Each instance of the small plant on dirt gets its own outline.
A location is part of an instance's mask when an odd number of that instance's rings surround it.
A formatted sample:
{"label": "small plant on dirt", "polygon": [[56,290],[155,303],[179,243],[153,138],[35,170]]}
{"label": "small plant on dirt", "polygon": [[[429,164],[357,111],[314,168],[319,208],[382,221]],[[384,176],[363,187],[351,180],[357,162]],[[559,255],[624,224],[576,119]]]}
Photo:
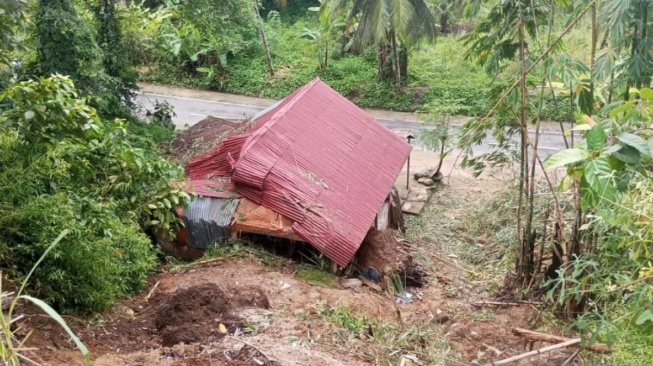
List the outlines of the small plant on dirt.
{"label": "small plant on dirt", "polygon": [[243,330],[246,334],[253,336],[254,336],[260,333],[263,329],[261,325],[262,324],[252,323],[246,323]]}
{"label": "small plant on dirt", "polygon": [[471,313],[469,317],[473,320],[476,321],[490,321],[495,319],[495,315],[492,311],[492,310],[487,308],[483,308],[480,312],[475,312]]}
{"label": "small plant on dirt", "polygon": [[166,101],[160,101],[156,100],[154,106],[153,110],[147,110],[146,116],[151,124],[163,127],[174,130],[175,126],[172,120],[172,118],[176,116],[176,114],[172,105]]}
{"label": "small plant on dirt", "polygon": [[332,323],[342,327],[357,335],[365,332],[371,323],[369,319],[358,315],[351,309],[340,304],[335,307],[330,307],[323,303],[317,305],[317,312],[318,316]]}
{"label": "small plant on dirt", "polygon": [[399,274],[395,273],[389,277],[390,285],[389,289],[395,296],[402,297],[406,296],[407,292],[406,285],[406,279]]}
{"label": "small plant on dirt", "polygon": [[452,137],[450,131],[450,116],[447,115],[443,117],[439,116],[430,122],[434,127],[433,129],[429,129],[423,128],[419,133],[419,140],[430,150],[438,152],[439,161],[435,169],[431,174],[430,178],[437,182],[441,181],[443,177],[441,171],[444,160],[453,150],[452,143]]}
{"label": "small plant on dirt", "polygon": [[246,252],[244,243],[238,239],[230,238],[225,242],[220,242],[211,244],[207,249],[204,254],[203,259],[222,258],[231,258],[235,257],[238,258],[242,258],[247,257],[248,253]]}
{"label": "small plant on dirt", "polygon": [[445,295],[448,297],[453,298],[457,298],[458,296],[458,289],[454,286],[447,286],[445,290]]}
{"label": "small plant on dirt", "polygon": [[361,348],[361,340],[370,351],[365,352],[365,356],[379,364],[393,365],[406,363],[402,360],[404,355],[420,354],[420,360],[426,364],[440,364],[444,360],[448,360],[455,357],[452,353],[449,345],[440,334],[440,328],[436,325],[429,322],[422,322],[418,324],[403,324],[396,322],[379,322],[359,314],[354,310],[342,305],[330,307],[323,303],[317,305],[317,316],[341,328],[335,334],[335,340],[341,347],[350,348],[359,352]]}
{"label": "small plant on dirt", "polygon": [[[0,309],[0,358],[5,366],[19,366],[25,362],[35,365],[39,364],[27,357],[23,352],[25,349],[24,345],[31,333],[19,341],[16,333],[21,327],[16,328],[16,322],[22,318],[22,315],[15,316],[15,310],[17,305],[20,300],[26,300],[36,305],[48,315],[52,319],[56,321],[66,331],[82,354],[86,365],[90,365],[90,353],[86,347],[68,326],[63,318],[51,307],[46,303],[39,299],[26,295],[22,295],[31,276],[39,265],[51,250],[60,242],[62,238],[68,234],[68,230],[64,230],[50,245],[39,259],[25,278],[23,284],[18,291],[12,301],[12,293],[2,291],[2,274],[0,273],[0,301],[3,305]],[[9,302],[8,310],[4,313],[4,303]]]}
{"label": "small plant on dirt", "polygon": [[303,252],[301,253],[302,261],[304,265],[312,267],[318,270],[323,271],[330,272],[332,267],[332,262],[323,254],[315,251],[311,251],[307,254]]}

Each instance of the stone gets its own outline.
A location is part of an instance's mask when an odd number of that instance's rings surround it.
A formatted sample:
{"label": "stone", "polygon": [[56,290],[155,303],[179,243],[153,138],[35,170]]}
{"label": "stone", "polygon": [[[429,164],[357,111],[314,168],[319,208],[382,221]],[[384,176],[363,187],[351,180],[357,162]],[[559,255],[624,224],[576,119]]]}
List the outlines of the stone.
{"label": "stone", "polygon": [[363,283],[360,279],[356,278],[347,278],[349,279],[344,279],[341,283],[342,287],[346,289],[353,289],[361,287]]}
{"label": "stone", "polygon": [[421,178],[425,178],[430,176],[431,172],[431,170],[429,169],[423,169],[414,173],[414,175],[413,175],[415,180],[419,180]]}
{"label": "stone", "polygon": [[448,316],[444,314],[438,314],[438,315],[434,317],[433,321],[437,324],[442,324],[447,322],[450,320],[449,316]]}
{"label": "stone", "polygon": [[424,177],[422,177],[418,179],[417,182],[419,183],[423,183],[426,178]]}
{"label": "stone", "polygon": [[423,179],[420,183],[426,186],[433,186],[435,183],[432,179],[428,178],[423,178]]}

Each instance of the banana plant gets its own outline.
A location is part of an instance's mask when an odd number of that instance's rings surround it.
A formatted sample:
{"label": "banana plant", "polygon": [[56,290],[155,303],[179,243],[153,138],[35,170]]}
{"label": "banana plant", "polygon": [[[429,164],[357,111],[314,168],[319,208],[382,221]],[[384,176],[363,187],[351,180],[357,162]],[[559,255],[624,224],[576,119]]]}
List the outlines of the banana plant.
{"label": "banana plant", "polygon": [[332,17],[331,14],[332,10],[329,0],[320,0],[320,7],[309,7],[308,10],[314,12],[318,12],[319,28],[313,29],[305,28],[299,37],[309,39],[317,44],[317,57],[319,61],[318,69],[323,69],[328,66],[329,48],[336,42],[337,33],[345,24],[342,16]]}

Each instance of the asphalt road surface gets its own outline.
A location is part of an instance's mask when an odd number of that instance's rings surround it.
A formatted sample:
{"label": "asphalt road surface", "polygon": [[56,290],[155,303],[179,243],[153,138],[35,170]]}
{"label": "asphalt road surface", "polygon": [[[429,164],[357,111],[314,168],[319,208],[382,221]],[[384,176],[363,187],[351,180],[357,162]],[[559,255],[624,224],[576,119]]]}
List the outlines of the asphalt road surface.
{"label": "asphalt road surface", "polygon": [[[142,93],[137,96],[137,102],[144,109],[152,109],[155,101],[166,101],[174,107],[175,116],[173,121],[179,129],[183,129],[193,125],[209,115],[226,119],[248,119],[265,108],[263,107],[199,99],[160,95],[156,94]],[[540,133],[538,150],[543,157],[565,149],[565,144],[563,136],[560,132],[547,132]],[[392,119],[377,119],[387,127],[401,135],[406,135],[410,133],[417,134],[421,128],[429,128],[417,122]],[[497,143],[493,138],[486,138],[482,144],[473,147],[473,151],[477,154],[490,152]],[[460,126],[452,123],[451,127],[454,133]],[[414,145],[419,148],[419,141],[413,141]],[[535,133],[531,130],[530,136],[533,140]],[[518,145],[517,139],[513,142],[516,149]]]}

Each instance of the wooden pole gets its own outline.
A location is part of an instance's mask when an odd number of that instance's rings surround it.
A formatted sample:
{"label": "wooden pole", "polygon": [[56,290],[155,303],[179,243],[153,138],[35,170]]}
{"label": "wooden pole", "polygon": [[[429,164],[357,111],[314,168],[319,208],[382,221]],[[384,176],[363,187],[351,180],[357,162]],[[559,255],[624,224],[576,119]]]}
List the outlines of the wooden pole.
{"label": "wooden pole", "polygon": [[[525,329],[519,328],[513,328],[512,333],[515,335],[520,336],[530,341],[540,341],[550,343],[556,343],[565,342],[571,340],[570,338],[537,332]],[[613,351],[605,344],[600,343],[596,343],[588,346],[582,346],[580,347],[594,352],[601,353],[610,353]]]}
{"label": "wooden pole", "polygon": [[409,190],[410,178],[410,154],[409,154],[407,162],[407,182],[406,189]]}
{"label": "wooden pole", "polygon": [[571,346],[581,343],[581,338],[572,339],[565,342],[554,345],[549,346],[532,351],[528,352],[505,359],[500,361],[491,362],[483,366],[493,366],[504,365],[527,358],[552,351],[554,350]]}

